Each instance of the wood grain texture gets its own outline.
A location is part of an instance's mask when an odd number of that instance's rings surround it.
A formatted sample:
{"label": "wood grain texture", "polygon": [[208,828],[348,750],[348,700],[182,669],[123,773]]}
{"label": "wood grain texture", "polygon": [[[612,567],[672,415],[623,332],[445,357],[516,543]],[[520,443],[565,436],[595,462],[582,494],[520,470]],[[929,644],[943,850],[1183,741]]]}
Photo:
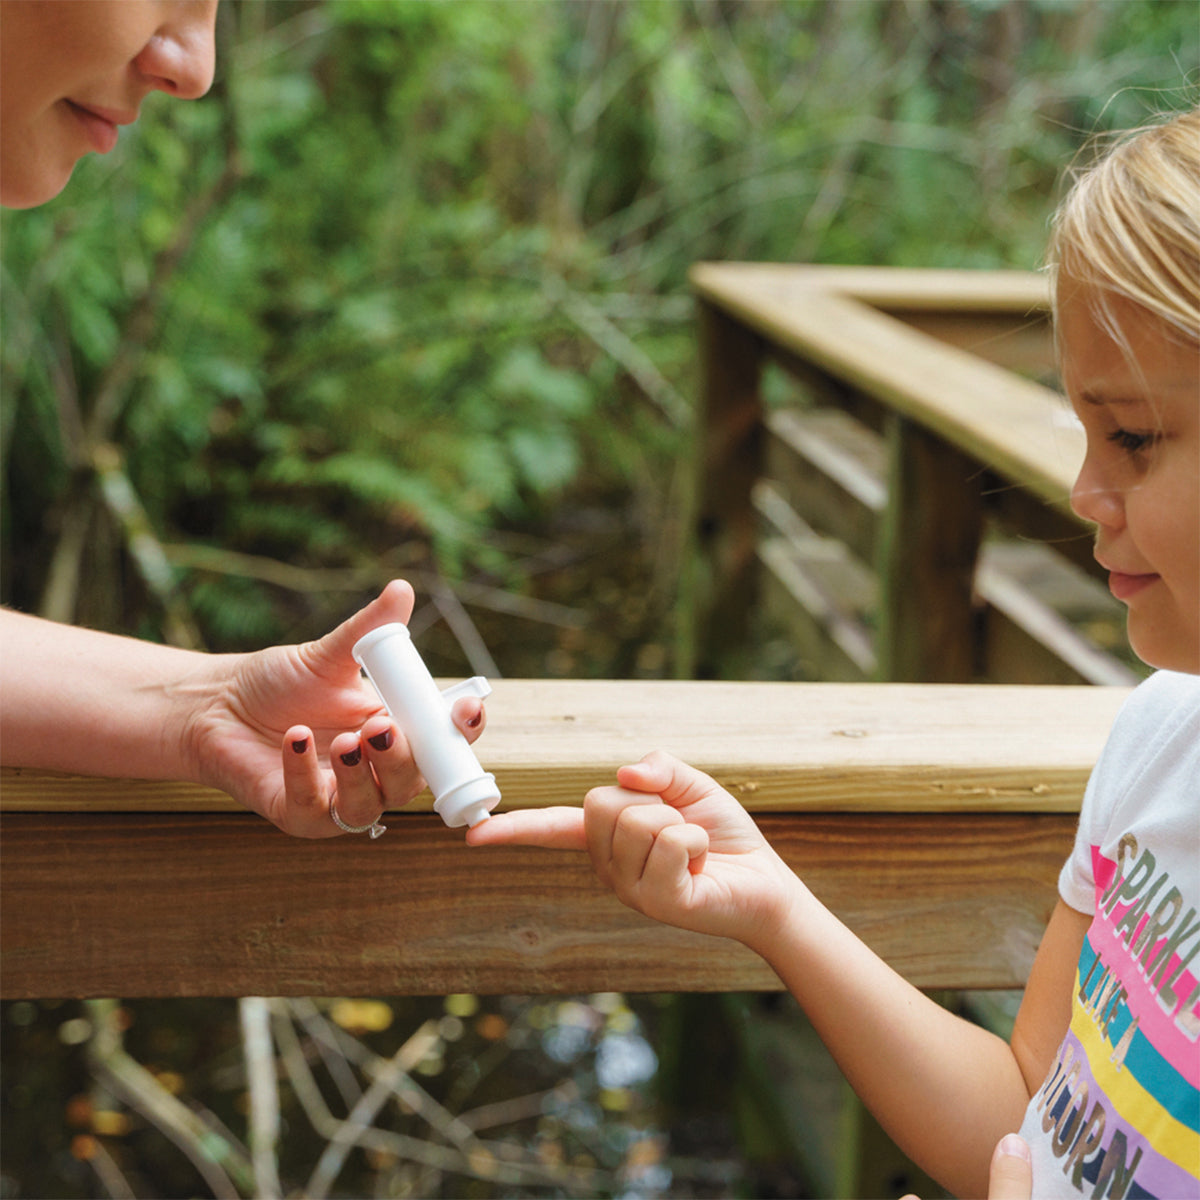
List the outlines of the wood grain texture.
{"label": "wood grain texture", "polygon": [[681,602],[691,607],[691,618],[683,624],[692,631],[691,643],[685,651],[683,669],[688,676],[712,676],[725,648],[743,642],[756,590],[755,550],[758,526],[751,499],[752,488],[762,471],[765,442],[760,388],[763,344],[757,335],[716,306],[697,304],[699,366],[698,429],[702,433],[694,451],[689,533],[695,551],[689,559],[691,578],[681,589]]}
{"label": "wood grain texture", "polygon": [[[253,817],[221,814],[9,814],[2,821],[4,854],[0,989],[5,997],[250,995],[254,994],[359,995],[776,989],[779,982],[758,958],[737,944],[667,928],[626,909],[596,883],[586,855],[517,849],[470,850],[435,818],[404,814],[377,843],[351,837],[321,843],[291,839]],[[821,897],[873,947],[920,987],[1013,987],[1023,982],[1055,895],[1054,878],[1069,847],[1075,821],[1068,816],[1019,814],[794,816],[760,817],[765,833]]]}
{"label": "wood grain texture", "polygon": [[877,562],[880,587],[878,654],[881,679],[920,682],[965,683],[976,677],[974,615],[972,609],[974,575],[983,529],[983,507],[970,460],[916,423],[896,416],[889,428],[888,505],[884,514]]}
{"label": "wood grain texture", "polygon": [[[745,948],[647,922],[601,890],[584,855],[516,849],[470,850],[418,801],[377,842],[351,837],[314,842],[289,838],[219,793],[177,784],[87,779],[5,771],[0,847],[0,990],[4,996],[323,994],[739,990],[777,987],[774,975]],[[861,936],[921,987],[1012,987],[1022,983],[1055,895],[1054,880],[1070,844],[1084,783],[1126,689],[929,685],[501,681],[489,701],[489,729],[478,747],[484,765],[495,771],[508,806],[580,802],[588,787],[612,780],[616,767],[659,745],[714,774],[746,804],[784,857]]]}
{"label": "wood grain texture", "polygon": [[1013,271],[988,280],[989,273],[896,271],[892,276],[776,264],[704,264],[697,264],[688,275],[693,289],[709,305],[719,307],[772,343],[878,398],[899,414],[920,423],[968,455],[1067,514],[1070,489],[1083,457],[1083,436],[1058,394],[955,346],[938,342],[885,312],[888,307],[1008,310],[1017,319],[1046,305],[1046,283],[1041,277]]}
{"label": "wood grain texture", "polygon": [[751,262],[705,262],[694,264],[688,275],[692,287],[701,294],[719,300],[730,280],[786,298],[802,291],[838,294],[858,299],[887,312],[997,313],[1035,319],[1050,312],[1050,280],[1042,273],[1014,270],[906,268]]}
{"label": "wood grain texture", "polygon": [[[898,812],[985,811],[1076,812],[1087,779],[1127,688],[966,685],[520,680],[498,680],[487,703],[488,728],[475,748],[483,766],[496,774],[507,808],[579,803],[589,788],[612,782],[617,768],[659,747],[714,775],[755,812]],[[6,768],[0,776],[0,812],[241,812],[237,803],[218,791],[182,783],[85,778]],[[412,803],[411,812],[431,809],[427,792]]]}

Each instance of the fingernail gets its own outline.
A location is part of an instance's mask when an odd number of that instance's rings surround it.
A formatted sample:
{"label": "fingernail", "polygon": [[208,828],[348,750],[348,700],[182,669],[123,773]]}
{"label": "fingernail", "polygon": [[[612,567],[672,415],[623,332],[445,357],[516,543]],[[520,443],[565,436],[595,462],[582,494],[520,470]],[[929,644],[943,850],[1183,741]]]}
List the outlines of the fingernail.
{"label": "fingernail", "polygon": [[467,726],[472,729],[479,727],[482,721],[482,713],[477,713],[466,721]]}
{"label": "fingernail", "polygon": [[292,741],[291,746],[294,753],[301,755],[305,753],[308,747],[308,738],[302,738]]}
{"label": "fingernail", "polygon": [[1031,1160],[1031,1151],[1026,1142],[1018,1134],[1010,1133],[1003,1137],[997,1147],[997,1152],[1003,1155],[1027,1161]]}
{"label": "fingernail", "polygon": [[360,762],[362,754],[361,745],[348,753],[340,755],[342,763],[349,767],[355,766]]}
{"label": "fingernail", "polygon": [[368,739],[368,741],[372,747],[379,751],[385,751],[390,748],[394,740],[394,735],[392,729],[388,729]]}

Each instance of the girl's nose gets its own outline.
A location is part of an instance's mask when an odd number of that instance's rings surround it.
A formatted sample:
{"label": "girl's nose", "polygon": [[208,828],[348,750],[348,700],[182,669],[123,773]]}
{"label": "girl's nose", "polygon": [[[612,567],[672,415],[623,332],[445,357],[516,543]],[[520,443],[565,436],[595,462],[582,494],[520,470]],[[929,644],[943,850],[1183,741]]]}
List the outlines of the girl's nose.
{"label": "girl's nose", "polygon": [[1124,524],[1124,507],[1121,493],[1105,480],[1089,455],[1085,460],[1072,488],[1070,499],[1072,510],[1083,520],[1109,530],[1119,529]]}
{"label": "girl's nose", "polygon": [[154,88],[182,99],[196,99],[204,95],[212,84],[215,68],[215,26],[218,0],[181,0],[135,58],[134,64]]}

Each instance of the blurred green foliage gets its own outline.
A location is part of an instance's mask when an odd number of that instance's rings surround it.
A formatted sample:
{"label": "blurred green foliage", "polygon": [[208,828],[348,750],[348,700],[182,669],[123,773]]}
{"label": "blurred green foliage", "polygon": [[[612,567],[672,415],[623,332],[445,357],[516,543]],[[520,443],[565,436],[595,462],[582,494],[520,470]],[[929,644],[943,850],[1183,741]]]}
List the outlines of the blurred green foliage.
{"label": "blurred green foliage", "polygon": [[[218,82],[204,102],[180,105],[157,95],[111,157],[85,159],[63,196],[41,209],[2,217],[2,600],[59,617],[225,649],[318,633],[394,573],[427,570],[452,580],[485,579],[519,595],[532,586],[503,530],[534,528],[578,504],[614,502],[640,488],[661,518],[687,451],[693,348],[685,270],[698,258],[761,259],[926,266],[1036,267],[1059,172],[1086,134],[1185,103],[1200,44],[1193,0],[923,0],[906,4],[828,0],[456,0],[243,0],[222,6]],[[132,506],[116,504],[98,488],[97,446],[108,469],[132,484]],[[654,559],[662,537],[649,520],[625,550]],[[285,587],[263,561],[296,569]]]}

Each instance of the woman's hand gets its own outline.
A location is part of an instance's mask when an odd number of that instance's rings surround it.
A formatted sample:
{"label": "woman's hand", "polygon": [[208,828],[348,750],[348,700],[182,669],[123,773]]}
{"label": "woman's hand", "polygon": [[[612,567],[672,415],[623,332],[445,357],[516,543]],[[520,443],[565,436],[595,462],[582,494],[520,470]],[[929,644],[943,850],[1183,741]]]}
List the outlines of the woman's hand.
{"label": "woman's hand", "polygon": [[742,805],[707,775],[662,752],[653,752],[637,763],[619,769],[616,786],[596,788],[587,795],[583,808],[562,807],[499,813],[469,830],[466,841],[473,846],[512,844],[587,850],[600,880],[628,906],[655,919],[698,932],[735,938],[753,946],[769,938],[786,918],[801,883],[770,846]]}
{"label": "woman's hand", "polygon": [[[395,580],[373,601],[326,636],[316,641],[246,654],[213,657],[201,690],[209,698],[197,704],[185,727],[185,749],[197,779],[223,789],[286,832],[302,837],[325,837],[339,834],[330,814],[333,804],[343,823],[355,827],[371,825],[385,809],[404,805],[425,787],[404,736],[393,723],[351,654],[355,643],[374,628],[390,622],[407,623],[413,608],[413,591],[407,583]],[[463,698],[453,708],[454,723],[471,743],[484,729],[484,708],[477,698]]]}

